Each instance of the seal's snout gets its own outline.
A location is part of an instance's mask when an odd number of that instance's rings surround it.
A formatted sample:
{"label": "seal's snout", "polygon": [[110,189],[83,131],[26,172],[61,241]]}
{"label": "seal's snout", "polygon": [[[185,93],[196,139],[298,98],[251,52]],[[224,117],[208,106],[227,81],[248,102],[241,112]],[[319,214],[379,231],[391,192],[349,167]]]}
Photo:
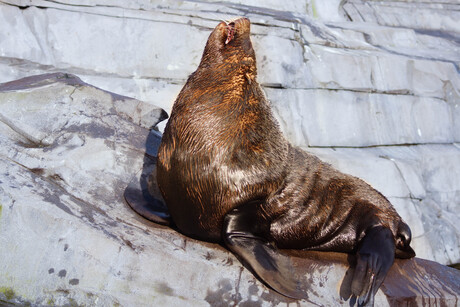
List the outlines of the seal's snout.
{"label": "seal's snout", "polygon": [[[205,67],[219,63],[230,63],[231,61],[235,61],[241,64],[246,64],[241,62],[242,58],[250,58],[253,60],[250,66],[255,66],[255,57],[250,38],[250,20],[244,17],[239,17],[231,20],[221,21],[214,29],[210,35],[206,44],[200,64],[201,67]],[[233,60],[230,61],[228,58],[233,56]]]}
{"label": "seal's snout", "polygon": [[225,32],[226,36],[225,45],[229,44],[232,41],[238,36],[242,36],[245,34],[249,34],[250,24],[250,22],[248,18],[242,17],[238,17],[230,20],[225,21]]}

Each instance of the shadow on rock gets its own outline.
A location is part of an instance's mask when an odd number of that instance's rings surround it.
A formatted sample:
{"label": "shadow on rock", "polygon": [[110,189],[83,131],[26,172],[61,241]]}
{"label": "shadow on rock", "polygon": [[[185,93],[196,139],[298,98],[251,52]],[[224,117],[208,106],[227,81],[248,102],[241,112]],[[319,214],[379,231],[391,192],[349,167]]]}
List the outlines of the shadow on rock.
{"label": "shadow on rock", "polygon": [[163,225],[171,225],[171,220],[168,210],[159,190],[156,178],[156,164],[158,149],[161,142],[161,133],[151,128],[145,144],[146,150],[142,170],[138,172],[130,182],[124,193],[124,197],[126,201],[133,210],[145,218],[156,223]]}
{"label": "shadow on rock", "polygon": [[339,294],[341,299],[345,301],[349,301],[349,306],[356,306],[357,298],[356,296],[352,294],[351,286],[353,278],[355,268],[356,264],[356,256],[351,254],[348,254],[347,259],[349,266],[345,274],[341,284],[340,287]]}

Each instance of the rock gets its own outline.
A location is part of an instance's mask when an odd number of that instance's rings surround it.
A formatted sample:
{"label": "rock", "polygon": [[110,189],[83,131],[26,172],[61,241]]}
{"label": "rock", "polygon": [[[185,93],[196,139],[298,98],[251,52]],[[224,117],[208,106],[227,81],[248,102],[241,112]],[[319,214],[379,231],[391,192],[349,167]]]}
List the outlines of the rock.
{"label": "rock", "polygon": [[[350,297],[349,279],[353,273],[349,266],[354,257],[336,253],[285,251],[293,257],[294,264],[305,278],[308,299],[299,302],[286,298],[267,288],[229,252],[219,245],[202,242],[185,237],[171,228],[154,224],[135,214],[123,200],[123,191],[131,180],[155,155],[161,135],[150,128],[165,118],[164,111],[141,101],[110,93],[86,84],[74,75],[58,73],[31,77],[0,85],[0,260],[0,303],[37,306],[49,305],[122,306],[182,305],[193,306],[226,306],[231,305],[282,306],[292,303],[302,306],[319,305],[350,306],[355,300]],[[460,271],[430,261],[416,258],[396,261],[376,297],[376,306],[392,306],[400,304],[437,304],[453,306],[458,302],[460,290]],[[396,197],[421,191],[407,187],[386,192]],[[379,170],[389,168],[395,173],[396,166],[388,158]]]}
{"label": "rock", "polygon": [[[430,98],[419,98],[407,95],[399,95],[392,97],[388,95],[365,93],[355,93],[347,91],[338,92],[326,90],[315,90],[267,89],[266,91],[277,113],[283,115],[278,117],[284,132],[295,145],[306,147],[365,147],[382,145],[419,144],[439,143],[446,144],[452,143],[457,139],[456,132],[452,129],[454,125],[450,106],[441,100]],[[296,106],[295,108],[285,108],[284,104],[286,100]],[[296,121],[300,125],[291,125]],[[396,112],[400,116],[393,116]]]}
{"label": "rock", "polygon": [[[348,173],[363,177],[388,196],[415,231],[416,253],[444,264],[460,263],[460,234],[456,221],[460,219],[459,187],[458,183],[460,147],[460,84],[459,5],[457,0],[413,1],[388,0],[384,1],[340,0],[291,2],[275,0],[265,1],[230,0],[223,2],[195,1],[150,1],[146,0],[122,1],[88,0],[82,1],[2,0],[0,4],[0,83],[32,75],[64,71],[78,75],[84,81],[109,91],[141,100],[170,112],[173,102],[189,75],[198,66],[207,36],[220,20],[242,15],[252,20],[252,39],[258,62],[258,78],[274,108],[282,129],[292,143],[324,156]],[[162,131],[165,121],[157,126]]]}
{"label": "rock", "polygon": [[394,0],[374,2],[365,2],[358,0],[349,0],[344,5],[344,9],[347,15],[353,20],[363,21],[391,26],[400,26],[419,29],[435,31],[447,31],[458,32],[458,19],[460,15],[458,11],[459,2],[454,0],[426,2],[418,1],[400,1]]}

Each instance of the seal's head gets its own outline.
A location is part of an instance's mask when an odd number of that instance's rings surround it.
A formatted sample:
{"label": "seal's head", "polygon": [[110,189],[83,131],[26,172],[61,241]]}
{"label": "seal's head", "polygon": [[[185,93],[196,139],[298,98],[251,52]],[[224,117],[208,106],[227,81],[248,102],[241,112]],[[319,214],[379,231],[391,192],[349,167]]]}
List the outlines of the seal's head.
{"label": "seal's head", "polygon": [[210,35],[207,42],[199,68],[201,69],[210,68],[214,69],[219,68],[224,69],[230,66],[233,68],[239,67],[240,68],[246,67],[245,72],[249,71],[255,75],[255,55],[250,38],[250,23],[249,19],[243,17],[239,17],[228,21],[223,21],[219,23]]}

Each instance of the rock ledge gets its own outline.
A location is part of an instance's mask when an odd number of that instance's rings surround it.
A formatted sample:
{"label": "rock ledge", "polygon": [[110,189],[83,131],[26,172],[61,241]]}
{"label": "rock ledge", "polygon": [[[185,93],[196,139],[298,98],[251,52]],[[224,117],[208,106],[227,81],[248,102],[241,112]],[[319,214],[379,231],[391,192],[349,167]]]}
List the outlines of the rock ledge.
{"label": "rock ledge", "polygon": [[[298,268],[308,279],[309,299],[298,303],[286,298],[265,287],[226,250],[220,246],[190,239],[169,228],[150,223],[134,213],[124,202],[122,196],[125,187],[151,158],[159,141],[159,134],[150,128],[166,117],[163,110],[137,100],[109,93],[84,83],[77,76],[59,73],[30,77],[0,85],[0,260],[0,303],[38,306],[47,305],[150,306],[155,305],[222,306],[233,305],[280,306],[285,304],[350,306],[355,301],[350,297],[348,277],[352,275],[347,263],[351,260],[344,254],[290,251]],[[431,305],[454,306],[458,305],[460,290],[460,271],[436,263],[418,258],[408,261],[396,261],[376,298],[376,306],[427,304]]]}

